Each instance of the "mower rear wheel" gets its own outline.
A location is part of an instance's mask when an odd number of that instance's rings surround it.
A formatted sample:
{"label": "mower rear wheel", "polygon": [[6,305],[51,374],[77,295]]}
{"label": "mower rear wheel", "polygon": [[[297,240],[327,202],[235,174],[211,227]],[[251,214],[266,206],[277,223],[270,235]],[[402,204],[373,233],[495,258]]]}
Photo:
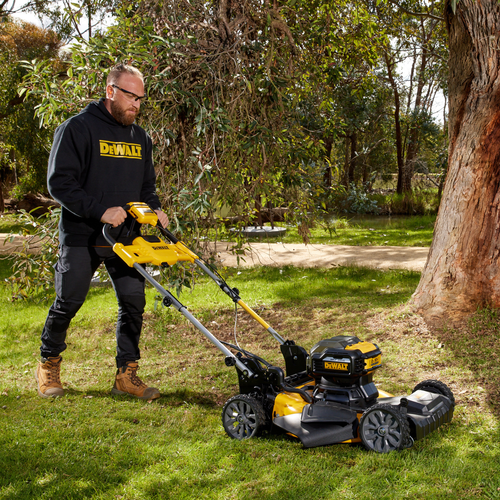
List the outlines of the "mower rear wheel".
{"label": "mower rear wheel", "polygon": [[437,380],[430,379],[421,382],[414,387],[413,392],[418,390],[422,390],[436,394],[440,394],[446,397],[451,401],[454,406],[455,404],[455,399],[453,393],[446,384],[442,382]]}
{"label": "mower rear wheel", "polygon": [[258,400],[248,395],[240,394],[229,399],[224,406],[222,413],[222,420],[224,428],[227,434],[232,438],[240,440],[252,438],[258,435],[266,423],[266,415],[262,405]]}
{"label": "mower rear wheel", "polygon": [[359,432],[361,440],[366,448],[381,453],[386,453],[396,450],[401,450],[408,447],[412,441],[410,437],[410,428],[406,416],[401,413],[398,408],[388,404],[376,404],[368,409],[360,419]]}

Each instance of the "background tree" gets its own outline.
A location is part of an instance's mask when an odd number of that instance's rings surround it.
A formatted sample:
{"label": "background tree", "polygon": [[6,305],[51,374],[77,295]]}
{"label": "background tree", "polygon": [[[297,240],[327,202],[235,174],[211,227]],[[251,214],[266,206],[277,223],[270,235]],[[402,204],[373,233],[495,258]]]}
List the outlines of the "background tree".
{"label": "background tree", "polygon": [[[349,67],[354,49],[360,53],[373,53],[373,42],[377,37],[376,24],[361,7],[356,11],[349,3],[296,2],[292,9],[286,2],[231,1],[197,2],[172,1],[165,4],[151,0],[141,2],[138,8],[130,5],[123,8],[115,26],[85,42],[74,45],[66,79],[49,64],[33,64],[27,85],[28,93],[42,92],[44,99],[37,111],[43,122],[52,125],[78,110],[86,100],[99,96],[102,91],[104,70],[117,60],[126,60],[140,66],[146,76],[149,99],[139,120],[154,138],[156,163],[165,204],[176,211],[180,206],[195,212],[194,221],[202,214],[207,218],[217,209],[248,217],[266,203],[290,207],[301,227],[315,203],[311,195],[323,189],[321,175],[325,162],[324,138],[305,127],[304,104],[312,93],[305,90],[328,84],[333,63]],[[341,16],[342,11],[352,10],[354,16]]]}
{"label": "background tree", "polygon": [[[380,4],[377,9],[380,20],[390,35],[390,42],[385,45],[383,52],[387,79],[393,92],[394,106],[394,137],[398,170],[397,190],[399,194],[412,192],[412,181],[414,172],[420,170],[423,147],[429,135],[436,135],[432,114],[436,93],[446,90],[444,82],[447,69],[443,63],[447,56],[447,51],[444,21],[441,16],[442,8],[441,2],[424,3],[417,0],[398,2],[396,8],[391,4]],[[404,82],[400,72],[405,66],[410,68],[408,81]],[[424,171],[429,169],[424,164]]]}
{"label": "background tree", "polygon": [[34,116],[37,101],[32,97],[28,99],[18,94],[17,90],[25,72],[19,63],[19,59],[44,59],[52,57],[57,53],[61,45],[59,38],[53,31],[42,29],[31,24],[8,18],[0,24],[0,159],[0,210],[3,211],[3,185],[13,174],[15,182],[20,181],[22,191],[45,191],[45,175],[51,139],[51,131],[39,128]]}
{"label": "background tree", "polygon": [[429,257],[419,285],[413,297],[414,305],[430,320],[442,320],[446,318],[458,318],[486,304],[500,308],[500,268],[497,263],[500,252],[500,145],[500,64],[499,36],[500,32],[500,4],[495,0],[461,0],[457,5],[455,14],[448,3],[445,13],[449,36],[450,59],[449,64],[449,168]]}

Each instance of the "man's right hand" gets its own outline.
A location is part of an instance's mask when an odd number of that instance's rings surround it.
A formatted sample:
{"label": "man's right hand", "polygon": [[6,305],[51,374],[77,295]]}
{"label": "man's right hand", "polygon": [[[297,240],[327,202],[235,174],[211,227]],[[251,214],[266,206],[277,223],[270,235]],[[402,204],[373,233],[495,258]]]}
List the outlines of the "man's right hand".
{"label": "man's right hand", "polygon": [[114,227],[117,227],[125,221],[127,217],[127,212],[121,207],[111,207],[106,210],[102,216],[101,222],[110,224]]}

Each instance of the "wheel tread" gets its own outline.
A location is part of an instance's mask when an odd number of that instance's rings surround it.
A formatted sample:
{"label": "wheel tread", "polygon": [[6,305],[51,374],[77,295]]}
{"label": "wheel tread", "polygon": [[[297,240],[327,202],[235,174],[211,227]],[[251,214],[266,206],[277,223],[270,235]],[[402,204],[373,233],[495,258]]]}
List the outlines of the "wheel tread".
{"label": "wheel tread", "polygon": [[[266,414],[262,405],[259,401],[251,396],[244,394],[239,394],[229,399],[225,404],[222,413],[222,420],[223,426],[226,432],[231,438],[240,440],[247,439],[258,436],[266,424]],[[238,416],[243,415],[245,419],[250,418],[250,422],[236,424]],[[232,417],[228,412],[233,412],[236,416]]]}
{"label": "wheel tread", "polygon": [[[359,433],[364,446],[369,450],[382,453],[397,450],[401,450],[411,446],[412,442],[410,435],[410,427],[407,418],[399,411],[398,407],[388,404],[376,404],[366,410],[360,420]],[[381,424],[389,425],[393,432],[388,436],[387,441],[392,448],[386,449],[376,449],[375,445],[378,429],[376,428],[382,426]],[[383,417],[377,412],[382,412]],[[399,427],[399,431],[395,429]]]}
{"label": "wheel tread", "polygon": [[433,393],[440,394],[448,398],[452,403],[455,407],[455,399],[453,393],[449,387],[444,383],[438,380],[429,379],[423,381],[416,385],[412,392],[419,390],[426,390]]}

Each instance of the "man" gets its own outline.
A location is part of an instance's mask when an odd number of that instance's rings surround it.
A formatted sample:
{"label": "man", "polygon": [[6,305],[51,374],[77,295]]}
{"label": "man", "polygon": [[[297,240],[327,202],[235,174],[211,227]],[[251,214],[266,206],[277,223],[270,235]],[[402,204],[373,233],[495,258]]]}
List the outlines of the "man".
{"label": "man", "polygon": [[136,376],[140,357],[139,341],[145,304],[144,279],[136,270],[127,266],[113,251],[102,235],[103,223],[109,223],[114,229],[112,235],[116,240],[136,234],[123,208],[128,202],[143,201],[153,208],[164,228],[168,225],[168,217],[161,210],[155,186],[156,179],[152,161],[152,141],[145,131],[134,123],[144,96],[143,75],[135,67],[119,64],[110,70],[106,84],[106,97],[90,104],[79,114],[66,121],[56,130],[48,167],[48,187],[52,197],[62,205],[62,212],[59,227],[59,259],[55,267],[56,298],[49,311],[41,337],[41,360],[35,372],[39,396],[46,398],[65,395],[60,378],[61,354],[66,348],[65,338],[68,326],[86,298],[92,277],[99,265],[104,262],[113,284],[119,306],[116,334],[117,344],[117,372],[112,394],[129,394],[146,401],[160,397],[159,390],[148,386]]}

